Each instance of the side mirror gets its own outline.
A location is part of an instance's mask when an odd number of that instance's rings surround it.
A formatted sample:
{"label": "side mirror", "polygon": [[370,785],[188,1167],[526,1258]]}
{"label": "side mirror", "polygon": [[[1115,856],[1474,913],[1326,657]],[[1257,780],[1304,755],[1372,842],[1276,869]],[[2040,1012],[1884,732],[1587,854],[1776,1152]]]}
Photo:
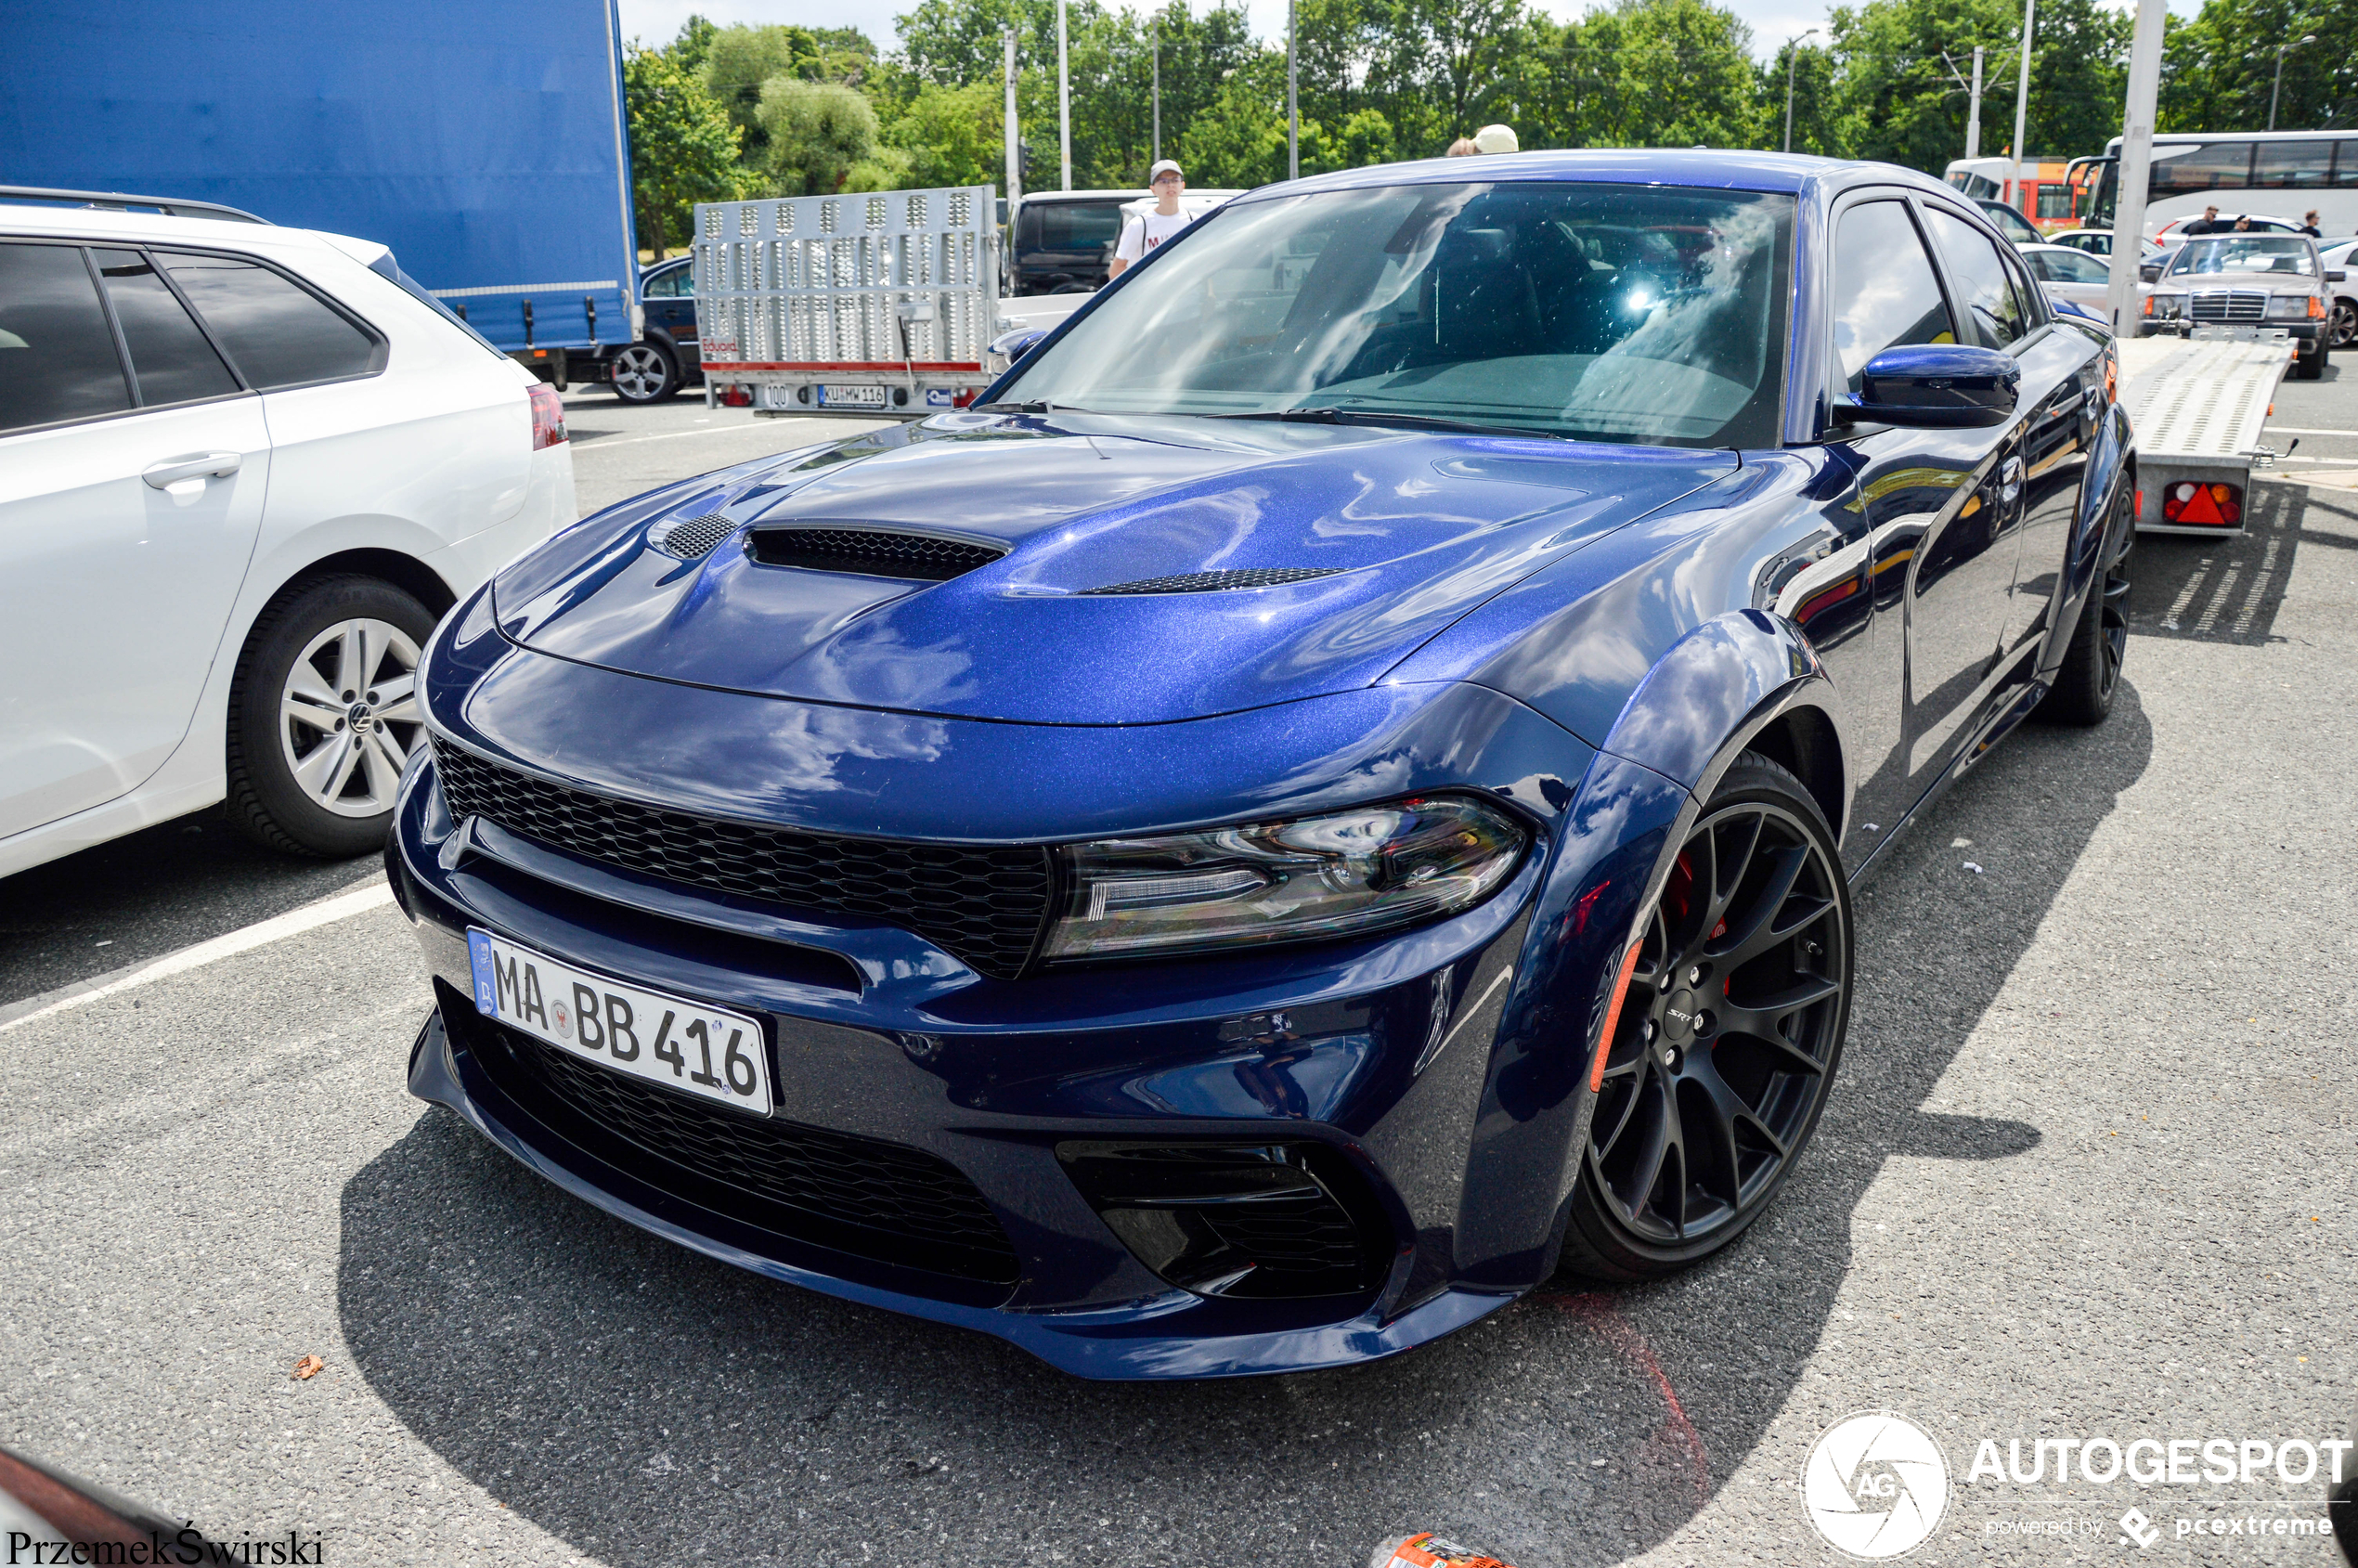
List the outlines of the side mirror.
{"label": "side mirror", "polygon": [[1025,326],[1002,334],[987,344],[986,364],[1000,369],[1010,368],[1039,344],[1054,329]]}
{"label": "side mirror", "polygon": [[2327,270],[2325,274],[2326,280],[2329,282],[2340,282],[2346,280],[2347,273],[2345,269],[2335,268]]}
{"label": "side mirror", "polygon": [[2162,266],[2159,262],[2142,263],[2139,268],[2140,280],[2150,283],[2157,280],[2162,271]]}
{"label": "side mirror", "polygon": [[1863,369],[1861,389],[1855,396],[1837,398],[1831,413],[1836,425],[1876,423],[1915,428],[1972,428],[2000,425],[2012,416],[2018,403],[2020,369],[2014,358],[1992,349],[1955,344],[1898,344],[1874,356]]}

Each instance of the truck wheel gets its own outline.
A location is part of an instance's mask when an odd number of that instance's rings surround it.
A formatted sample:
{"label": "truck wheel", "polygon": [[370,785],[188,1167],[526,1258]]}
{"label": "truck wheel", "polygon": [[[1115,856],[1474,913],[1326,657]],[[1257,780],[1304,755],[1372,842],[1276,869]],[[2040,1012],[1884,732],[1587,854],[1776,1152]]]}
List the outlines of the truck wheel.
{"label": "truck wheel", "polygon": [[395,790],[408,756],[423,740],[413,674],[436,619],[415,597],[378,578],[339,574],[297,585],[262,613],[240,654],[230,694],[227,734],[227,812],[232,823],[259,845],[285,853],[344,859],[380,849],[390,824]]}
{"label": "truck wheel", "polygon": [[629,345],[615,353],[609,376],[617,396],[632,404],[650,404],[672,396],[680,388],[680,377],[676,363],[668,352],[655,343],[641,343]]}
{"label": "truck wheel", "polygon": [[2132,503],[2125,490],[2107,532],[2108,540],[2117,533],[2120,540],[2091,589],[2054,684],[2034,713],[2041,721],[2088,728],[2102,723],[2107,717],[2117,691],[2119,669],[2125,656],[2128,604],[2132,587],[2132,557],[2135,537],[2134,518],[2126,514]]}

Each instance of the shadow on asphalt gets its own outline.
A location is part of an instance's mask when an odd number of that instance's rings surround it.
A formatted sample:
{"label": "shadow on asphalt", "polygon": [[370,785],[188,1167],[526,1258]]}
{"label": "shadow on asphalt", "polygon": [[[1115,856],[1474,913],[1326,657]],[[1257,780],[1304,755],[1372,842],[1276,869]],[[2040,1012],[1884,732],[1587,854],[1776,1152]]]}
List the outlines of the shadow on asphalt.
{"label": "shadow on asphalt", "polygon": [[380,875],[382,861],[373,854],[338,862],[302,859],[266,851],[236,832],[217,807],[147,828],[119,839],[0,879],[0,1005],[173,952],[268,918]]}
{"label": "shadow on asphalt", "polygon": [[2216,538],[2145,534],[2137,542],[2129,624],[2132,633],[2247,645],[2268,643],[2290,577],[2296,551],[2303,543],[2345,543],[2334,534],[2303,533],[2310,512],[2350,513],[2341,503],[2317,497],[2303,484],[2261,483],[2249,486],[2244,533]]}
{"label": "shadow on asphalt", "polygon": [[[2129,683],[2108,725],[2095,732],[2025,728],[1937,808],[1859,897],[1861,984],[1846,1059],[1816,1142],[1771,1213],[1729,1252],[1673,1282],[1611,1292],[1550,1286],[1450,1340],[1388,1362],[1334,1372],[1198,1385],[1101,1385],[1067,1379],[995,1341],[781,1287],[655,1240],[536,1181],[440,1110],[351,1178],[342,1197],[341,1321],[358,1368],[397,1418],[472,1484],[584,1554],[618,1563],[775,1556],[789,1538],[856,1562],[1290,1563],[1355,1568],[1380,1536],[1433,1527],[1531,1568],[1609,1563],[1660,1543],[1704,1508],[1762,1442],[1822,1339],[1850,1269],[1852,1212],[1890,1158],[2006,1160],[2039,1147],[2036,1126],[1920,1109],[2014,969],[2092,836],[2149,761],[2152,732]],[[1763,1454],[1771,1474],[1790,1479],[1802,1454]]]}

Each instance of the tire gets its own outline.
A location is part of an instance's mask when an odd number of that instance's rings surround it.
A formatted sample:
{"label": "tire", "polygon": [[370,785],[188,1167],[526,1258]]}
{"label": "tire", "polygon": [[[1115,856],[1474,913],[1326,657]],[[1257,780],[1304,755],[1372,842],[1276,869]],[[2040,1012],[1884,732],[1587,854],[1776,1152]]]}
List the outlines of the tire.
{"label": "tire", "polygon": [[436,619],[413,595],[378,578],[339,574],[292,585],[259,616],[239,658],[230,695],[227,735],[227,813],[233,824],[257,843],[280,853],[346,859],[381,849],[391,823],[394,790],[408,753],[422,742],[412,674]]}
{"label": "tire", "polygon": [[653,404],[674,395],[680,388],[679,366],[669,350],[655,342],[641,342],[616,351],[609,369],[609,380],[617,396],[626,402],[638,405]]}
{"label": "tire", "polygon": [[1698,817],[1645,926],[1635,972],[1618,1016],[1580,1151],[1581,1170],[1566,1210],[1559,1272],[1619,1284],[1659,1278],[1686,1268],[1729,1246],[1766,1211],[1812,1137],[1844,1046],[1853,978],[1852,912],[1835,840],[1815,799],[1794,775],[1770,759],[1746,752],[1731,765]]}
{"label": "tire", "polygon": [[2358,340],[2358,301],[2338,297],[2334,302],[2328,330],[2331,348],[2347,348]]}
{"label": "tire", "polygon": [[2106,535],[2106,558],[2082,610],[2053,686],[2032,715],[2041,722],[2090,728],[2104,722],[2111,710],[2126,650],[2128,607],[2132,587],[2134,519],[2127,514],[2131,503],[2125,489]]}

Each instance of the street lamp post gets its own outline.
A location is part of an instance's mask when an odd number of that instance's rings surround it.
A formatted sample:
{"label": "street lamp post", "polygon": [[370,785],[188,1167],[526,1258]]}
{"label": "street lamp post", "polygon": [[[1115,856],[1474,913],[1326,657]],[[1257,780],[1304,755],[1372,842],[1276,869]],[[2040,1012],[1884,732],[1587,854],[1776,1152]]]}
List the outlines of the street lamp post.
{"label": "street lamp post", "polygon": [[2010,204],[2019,204],[2022,200],[2022,175],[2027,130],[2027,107],[2034,33],[2035,0],[2026,0],[2021,45],[2014,142],[2012,147],[2013,175],[2005,198]]}
{"label": "street lamp post", "polygon": [[1296,70],[1296,0],[1289,0],[1287,43],[1288,102],[1289,137],[1289,180],[1299,179],[1299,124]]}
{"label": "street lamp post", "polygon": [[1803,39],[1817,33],[1820,29],[1812,28],[1790,41],[1788,51],[1788,90],[1785,105],[1783,151],[1790,154],[1792,148],[1792,131],[1794,91],[1794,72],[1797,62],[1798,49]]}
{"label": "street lamp post", "polygon": [[1978,159],[1981,129],[1980,102],[1982,91],[1985,48],[1977,45],[1974,50],[1973,69],[1964,157],[1969,161]]}
{"label": "street lamp post", "polygon": [[1160,13],[1153,20],[1152,68],[1152,106],[1151,162],[1158,162],[1161,161],[1160,139]]}
{"label": "street lamp post", "polygon": [[1068,63],[1069,59],[1066,0],[1057,0],[1057,58],[1061,189],[1069,191],[1072,188],[1070,118]]}
{"label": "street lamp post", "polygon": [[[2274,80],[2272,86],[2271,106],[2267,129],[2272,132],[2275,130],[2284,58],[2289,44],[2280,44],[2277,49]],[[2301,45],[2315,43],[2315,35],[2310,34],[2300,38],[2297,42]]]}

